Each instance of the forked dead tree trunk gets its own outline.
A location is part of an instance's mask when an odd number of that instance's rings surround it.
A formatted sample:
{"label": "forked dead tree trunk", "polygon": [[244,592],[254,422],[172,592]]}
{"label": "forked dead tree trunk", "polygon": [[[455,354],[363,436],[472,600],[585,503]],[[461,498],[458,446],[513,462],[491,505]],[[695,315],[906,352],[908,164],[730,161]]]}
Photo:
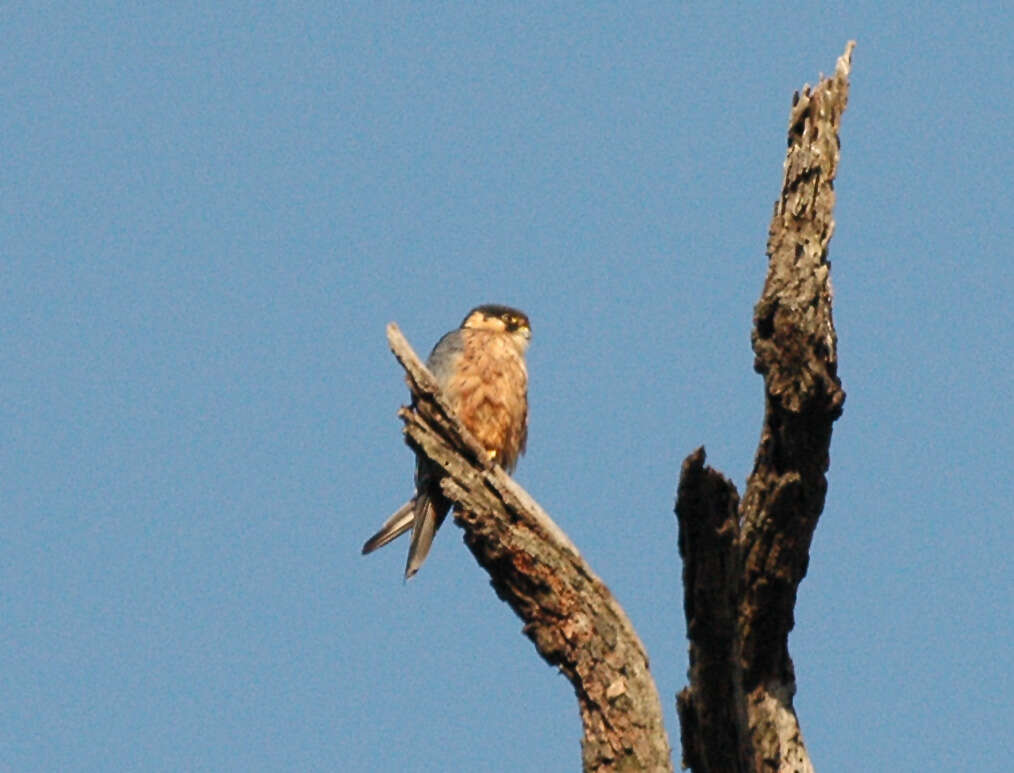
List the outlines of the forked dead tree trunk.
{"label": "forked dead tree trunk", "polygon": [[[830,78],[794,97],[782,194],[776,206],[768,244],[769,270],[754,322],[755,369],[765,376],[766,416],[754,466],[741,503],[733,483],[705,465],[703,448],[690,455],[683,464],[678,491],[679,548],[684,560],[685,607],[690,643],[690,685],[678,695],[684,764],[696,771],[811,771],[792,703],[795,684],[787,643],[798,585],[805,573],[811,537],[824,502],[832,422],[840,415],[845,395],[838,380],[827,250],[832,231],[833,181],[839,157],[838,126],[846,103],[852,42]],[[643,647],[624,611],[567,538],[536,503],[488,457],[442,401],[435,382],[394,324],[387,329],[390,347],[406,371],[413,404],[400,411],[408,444],[446,471],[441,483],[472,553],[489,574],[495,591],[523,619],[525,632],[545,660],[561,669],[575,688],[583,725],[582,754],[585,771],[671,771],[672,764],[661,705]]]}
{"label": "forked dead tree trunk", "polygon": [[832,424],[841,414],[845,396],[838,375],[828,247],[833,231],[834,180],[839,159],[839,125],[846,106],[853,45],[850,41],[832,76],[794,96],[783,182],[770,227],[767,278],[754,314],[754,367],[765,379],[765,416],[755,463],[741,502],[732,482],[704,465],[704,449],[698,449],[683,463],[676,504],[684,569],[685,608],[690,644],[690,685],[678,695],[684,764],[695,771],[813,771],[791,701],[797,687],[788,647],[798,586],[806,572],[811,539],[824,504]]}

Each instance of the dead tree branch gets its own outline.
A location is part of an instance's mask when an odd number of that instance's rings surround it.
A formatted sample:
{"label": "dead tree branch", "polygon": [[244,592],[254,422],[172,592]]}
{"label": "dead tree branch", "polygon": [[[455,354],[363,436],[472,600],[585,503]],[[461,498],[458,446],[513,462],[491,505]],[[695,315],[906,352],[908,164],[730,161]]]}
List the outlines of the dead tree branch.
{"label": "dead tree branch", "polygon": [[747,771],[749,747],[740,661],[740,643],[738,635],[738,593],[740,570],[737,545],[739,534],[739,498],[734,485],[723,476],[704,464],[704,448],[699,448],[683,462],[677,497],[677,512],[679,516],[679,551],[684,563],[684,605],[690,643],[690,688],[684,688],[677,701],[683,751],[683,764],[695,771]]}
{"label": "dead tree branch", "polygon": [[839,159],[839,126],[846,105],[853,43],[849,43],[832,76],[794,95],[781,195],[775,206],[768,242],[768,272],[761,298],[755,308],[752,338],[756,371],[765,377],[765,417],[753,470],[738,509],[735,486],[705,465],[701,448],[684,461],[676,504],[686,589],[685,607],[690,643],[690,685],[680,693],[677,704],[681,722],[684,763],[695,771],[812,771],[792,702],[796,687],[788,646],[798,586],[806,573],[810,542],[825,500],[832,423],[841,415],[845,395],[837,374],[837,338],[832,319],[832,293],[827,252],[833,230],[834,180]]}
{"label": "dead tree branch", "polygon": [[388,326],[388,338],[392,351],[406,371],[413,404],[400,410],[408,445],[443,469],[442,492],[455,504],[455,521],[465,530],[465,542],[488,575],[496,592],[524,622],[524,631],[545,661],[560,668],[575,688],[583,725],[582,754],[585,771],[647,770],[672,771],[671,753],[663,723],[661,705],[644,648],[624,611],[566,536],[532,498],[498,466],[490,463],[477,443],[444,404],[434,380],[393,323]]}

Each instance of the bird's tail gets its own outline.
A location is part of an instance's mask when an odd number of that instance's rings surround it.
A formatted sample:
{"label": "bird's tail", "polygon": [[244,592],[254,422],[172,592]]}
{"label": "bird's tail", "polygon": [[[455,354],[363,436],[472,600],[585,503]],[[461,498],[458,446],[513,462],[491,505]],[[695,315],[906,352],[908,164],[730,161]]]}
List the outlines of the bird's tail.
{"label": "bird's tail", "polygon": [[438,496],[434,499],[429,493],[423,492],[418,494],[415,500],[414,512],[413,531],[405,572],[406,581],[415,575],[425,560],[430,550],[435,533],[445,518],[450,507],[450,503]]}
{"label": "bird's tail", "polygon": [[364,555],[370,553],[394,540],[412,527],[415,519],[415,509],[416,499],[412,499],[404,504],[390,516],[377,533],[367,540],[362,549]]}

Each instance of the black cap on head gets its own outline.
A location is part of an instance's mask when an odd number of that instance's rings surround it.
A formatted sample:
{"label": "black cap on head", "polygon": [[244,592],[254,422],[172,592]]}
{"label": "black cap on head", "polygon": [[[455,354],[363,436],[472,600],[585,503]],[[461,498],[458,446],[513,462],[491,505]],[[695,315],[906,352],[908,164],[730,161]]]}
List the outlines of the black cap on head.
{"label": "black cap on head", "polygon": [[483,304],[472,309],[466,316],[462,323],[463,326],[470,317],[478,312],[488,317],[493,317],[501,319],[509,330],[513,330],[523,326],[530,328],[530,323],[527,315],[523,312],[515,308],[503,305],[495,304]]}

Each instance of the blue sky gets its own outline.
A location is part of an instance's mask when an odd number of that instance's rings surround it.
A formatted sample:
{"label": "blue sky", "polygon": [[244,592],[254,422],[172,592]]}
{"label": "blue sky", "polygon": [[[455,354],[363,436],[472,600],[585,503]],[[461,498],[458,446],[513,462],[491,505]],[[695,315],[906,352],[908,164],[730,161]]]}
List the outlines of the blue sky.
{"label": "blue sky", "polygon": [[650,652],[674,747],[679,743],[673,703],[687,666],[673,502],[680,460],[697,446],[742,488],[759,435],[763,393],[748,344],[752,309],[764,279],[767,224],[779,186],[791,92],[832,67],[850,37],[858,40],[850,104],[844,120],[832,267],[846,408],[833,437],[827,506],[818,528],[790,642],[800,686],[796,704],[818,770],[1006,770],[1013,753],[1012,396],[1012,36],[1010,8],[857,3],[838,8],[797,5],[587,4],[16,4],[1,10],[0,345],[4,360],[0,440],[0,770],[576,770],[580,726],[570,684],[541,661],[448,523],[420,575],[403,585],[404,543],[362,558],[360,544],[410,493],[413,463],[394,413],[407,395],[383,331],[395,319],[422,355],[476,303],[512,303],[532,318],[530,447],[515,476],[564,528],[625,607]]}

